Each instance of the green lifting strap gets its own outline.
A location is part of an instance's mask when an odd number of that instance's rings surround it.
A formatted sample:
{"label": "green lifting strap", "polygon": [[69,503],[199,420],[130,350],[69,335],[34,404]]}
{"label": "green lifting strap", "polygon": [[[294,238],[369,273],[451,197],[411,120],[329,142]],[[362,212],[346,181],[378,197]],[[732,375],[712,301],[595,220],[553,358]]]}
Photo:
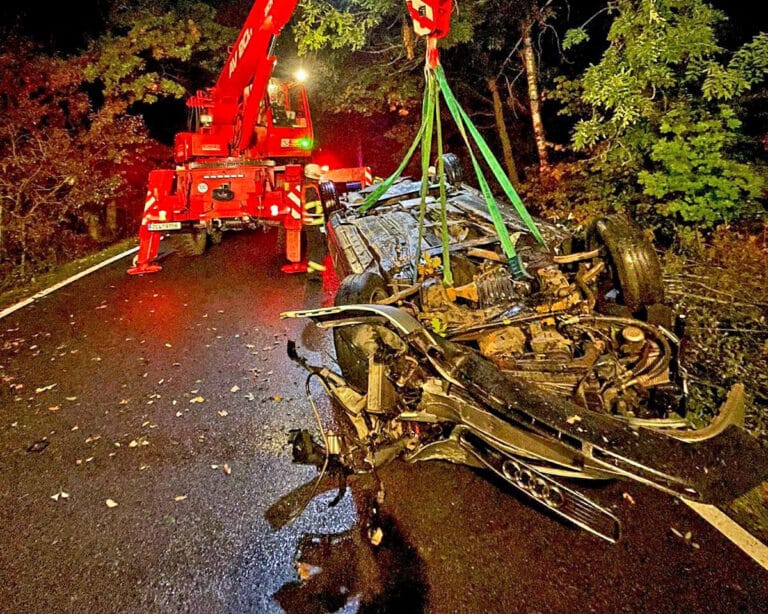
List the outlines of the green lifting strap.
{"label": "green lifting strap", "polygon": [[[528,229],[540,244],[545,245],[545,241],[534,221],[492,152],[484,139],[455,98],[447,82],[442,66],[438,65],[435,69],[436,77],[444,97],[458,126],[461,130],[461,119],[468,129],[488,165],[510,201]],[[488,203],[490,209],[497,209],[495,200]]]}
{"label": "green lifting strap", "polygon": [[[374,206],[400,176],[410,161],[417,147],[421,145],[421,165],[422,177],[418,226],[418,247],[422,242],[429,182],[429,163],[434,128],[437,132],[438,170],[440,197],[443,270],[443,281],[446,286],[451,286],[453,281],[450,265],[450,245],[447,221],[447,207],[439,97],[441,93],[467,147],[480,188],[486,203],[503,250],[508,259],[510,267],[517,278],[527,277],[526,271],[516,252],[514,244],[469,139],[468,131],[507,197],[528,229],[540,244],[546,244],[534,221],[484,139],[459,104],[448,85],[442,66],[438,64],[434,69],[427,68],[425,72],[426,80],[422,108],[422,122],[414,140],[398,168],[367,197],[359,209],[360,213],[364,213]],[[418,265],[414,270],[414,282],[418,275]],[[417,255],[417,265],[421,255]]]}
{"label": "green lifting strap", "polygon": [[425,84],[425,90],[422,107],[422,123],[410,147],[398,168],[372,192],[367,197],[359,209],[359,213],[365,213],[378,202],[379,199],[390,189],[392,185],[402,174],[422,140],[423,135],[426,129],[427,117],[428,117],[427,108],[429,96],[428,93],[429,83]]}
{"label": "green lifting strap", "polygon": [[420,190],[420,205],[418,223],[418,230],[416,262],[413,273],[414,284],[418,281],[418,264],[421,258],[421,251],[424,223],[426,215],[426,199],[429,187],[429,162],[431,155],[431,148],[434,118],[435,100],[437,89],[434,78],[427,72],[426,77],[426,83],[424,112],[422,119],[421,164],[422,179]]}

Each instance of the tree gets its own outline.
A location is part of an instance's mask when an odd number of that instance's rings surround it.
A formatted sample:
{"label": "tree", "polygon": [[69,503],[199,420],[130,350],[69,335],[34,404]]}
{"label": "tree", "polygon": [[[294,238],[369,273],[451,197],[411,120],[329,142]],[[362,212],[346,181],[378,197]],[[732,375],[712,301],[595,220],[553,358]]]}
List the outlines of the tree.
{"label": "tree", "polygon": [[237,30],[220,25],[215,21],[216,11],[207,4],[168,0],[158,2],[142,0],[129,7],[117,5],[112,14],[110,30],[93,43],[85,55],[88,61],[84,78],[101,86],[104,100],[99,112],[113,117],[136,112],[164,98],[180,99],[203,86],[212,84],[227,56],[226,49],[236,38]]}
{"label": "tree", "polygon": [[74,59],[54,58],[41,53],[29,44],[10,39],[0,55],[4,70],[0,79],[0,104],[2,111],[0,122],[0,219],[0,264],[6,274],[16,271],[22,279],[71,254],[87,238],[85,219],[87,212],[100,210],[113,198],[120,183],[119,177],[105,173],[100,161],[100,142],[102,137],[89,122],[90,100],[82,88],[82,63]]}
{"label": "tree", "polygon": [[[715,29],[724,15],[701,0],[618,0],[613,4],[615,16],[608,35],[608,46],[600,62],[588,68],[579,82],[579,101],[591,114],[577,123],[572,141],[576,150],[589,152],[608,180],[620,182],[616,196],[624,206],[637,206],[639,212],[654,212],[668,218],[707,227],[732,220],[756,207],[763,183],[753,164],[739,159],[736,147],[741,123],[733,107],[737,98],[765,77],[768,66],[768,34],[762,33],[731,55],[717,44]],[[578,31],[565,40],[570,43],[585,39],[585,32]]]}

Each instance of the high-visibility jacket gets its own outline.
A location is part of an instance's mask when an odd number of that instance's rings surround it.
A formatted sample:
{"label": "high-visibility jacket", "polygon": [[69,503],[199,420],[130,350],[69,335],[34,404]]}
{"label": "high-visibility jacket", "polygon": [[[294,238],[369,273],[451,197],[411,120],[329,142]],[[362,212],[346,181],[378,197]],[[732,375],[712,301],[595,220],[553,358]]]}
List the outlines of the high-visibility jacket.
{"label": "high-visibility jacket", "polygon": [[312,200],[304,203],[302,219],[304,226],[313,226],[322,225],[324,222],[324,216],[322,204],[319,200]]}

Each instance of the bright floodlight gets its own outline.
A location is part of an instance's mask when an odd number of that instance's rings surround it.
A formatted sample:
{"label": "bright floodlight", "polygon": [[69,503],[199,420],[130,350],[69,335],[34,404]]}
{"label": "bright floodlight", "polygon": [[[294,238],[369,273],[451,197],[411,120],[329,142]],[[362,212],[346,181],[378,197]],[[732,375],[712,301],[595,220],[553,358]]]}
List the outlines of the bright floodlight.
{"label": "bright floodlight", "polygon": [[294,76],[296,80],[296,81],[304,83],[308,77],[308,74],[302,67],[295,72]]}

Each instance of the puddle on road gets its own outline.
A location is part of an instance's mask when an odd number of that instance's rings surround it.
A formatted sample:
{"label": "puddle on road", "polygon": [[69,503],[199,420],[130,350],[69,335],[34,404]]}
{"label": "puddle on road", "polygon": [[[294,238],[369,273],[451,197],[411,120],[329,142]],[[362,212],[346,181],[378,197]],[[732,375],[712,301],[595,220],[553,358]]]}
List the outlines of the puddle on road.
{"label": "puddle on road", "polygon": [[416,550],[404,537],[393,517],[383,516],[380,523],[385,536],[379,546],[371,546],[363,527],[358,526],[339,534],[307,534],[300,538],[294,559],[298,578],[283,585],[273,596],[282,609],[291,614],[318,612],[423,612],[426,604],[427,587],[423,563]]}
{"label": "puddle on road", "polygon": [[[272,597],[285,612],[299,614],[327,612],[421,612],[425,610],[428,591],[424,564],[415,546],[408,541],[395,518],[385,513],[372,514],[371,507],[375,491],[373,480],[361,479],[350,486],[358,521],[350,529],[336,533],[305,533],[299,538],[293,559],[296,578],[286,583]],[[272,527],[276,528],[290,519],[310,495],[318,496],[339,486],[336,479],[327,477],[316,486],[313,481],[301,486],[281,499],[267,511],[266,517]],[[374,547],[369,538],[371,531],[371,520],[375,517],[375,527],[380,528],[383,536],[380,543]],[[329,508],[324,513],[333,514],[335,509]]]}

